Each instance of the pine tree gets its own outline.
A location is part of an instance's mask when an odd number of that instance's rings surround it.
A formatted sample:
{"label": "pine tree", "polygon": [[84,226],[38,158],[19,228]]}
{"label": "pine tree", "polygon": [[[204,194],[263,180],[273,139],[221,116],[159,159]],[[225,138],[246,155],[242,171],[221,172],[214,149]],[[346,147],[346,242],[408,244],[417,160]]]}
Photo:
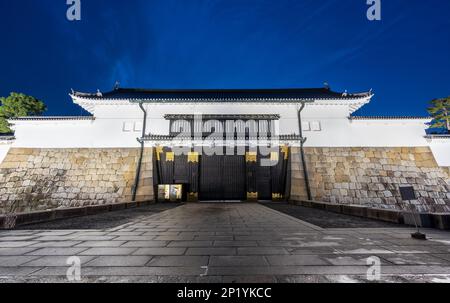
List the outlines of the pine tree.
{"label": "pine tree", "polygon": [[433,120],[430,124],[430,128],[442,128],[446,129],[449,134],[450,132],[450,97],[446,97],[448,98],[437,99],[431,100],[431,105],[428,109],[429,114],[432,116]]}
{"label": "pine tree", "polygon": [[42,114],[46,109],[45,104],[41,101],[31,96],[28,96],[24,94],[12,92],[8,97],[4,98],[0,98],[0,133],[12,133],[12,131],[9,127],[7,119],[28,116],[37,116]]}

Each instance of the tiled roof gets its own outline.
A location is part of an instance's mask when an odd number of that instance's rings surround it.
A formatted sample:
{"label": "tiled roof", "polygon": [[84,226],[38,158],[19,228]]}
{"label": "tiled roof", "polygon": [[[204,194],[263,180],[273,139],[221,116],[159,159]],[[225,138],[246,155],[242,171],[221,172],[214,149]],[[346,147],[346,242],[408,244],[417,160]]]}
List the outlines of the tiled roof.
{"label": "tiled roof", "polygon": [[27,117],[22,117],[7,119],[10,121],[62,121],[81,120],[95,120],[95,117],[91,116],[41,116],[31,116]]}
{"label": "tiled roof", "polygon": [[228,100],[241,99],[334,99],[358,99],[372,96],[372,92],[356,93],[351,94],[346,92],[342,93],[333,91],[327,88],[282,89],[143,89],[117,88],[110,92],[104,93],[99,92],[95,93],[88,93],[72,92],[73,96],[82,98],[103,100],[116,99],[143,100],[176,99],[188,99],[193,101],[197,100],[212,99]]}
{"label": "tiled roof", "polygon": [[443,139],[447,140],[450,139],[450,134],[435,134],[431,135],[426,135],[425,138],[428,139],[440,139],[445,140]]}
{"label": "tiled roof", "polygon": [[[234,114],[236,115],[231,114],[217,115],[206,114],[204,115],[198,115],[204,120],[280,120],[280,115],[274,114]],[[195,115],[179,114],[168,114],[163,117],[167,120],[193,120],[197,117]]]}
{"label": "tiled roof", "polygon": [[4,135],[0,134],[0,141],[11,141],[15,140],[15,139],[14,135]]}
{"label": "tiled roof", "polygon": [[427,120],[432,119],[431,117],[427,117],[423,116],[424,117],[418,116],[350,116],[349,119],[352,120]]}
{"label": "tiled roof", "polygon": [[[195,139],[190,135],[164,135],[152,134],[148,134],[142,139],[145,141],[170,141],[176,139],[186,139],[184,140]],[[280,135],[276,138],[283,141],[291,140],[289,141],[295,140],[297,141],[301,139],[300,135],[294,134],[290,134],[286,135]],[[235,139],[240,140],[256,140],[260,138],[257,136],[251,136],[253,137],[245,136],[237,136],[239,137],[235,137]],[[204,139],[208,137],[208,134],[203,134],[202,138]]]}

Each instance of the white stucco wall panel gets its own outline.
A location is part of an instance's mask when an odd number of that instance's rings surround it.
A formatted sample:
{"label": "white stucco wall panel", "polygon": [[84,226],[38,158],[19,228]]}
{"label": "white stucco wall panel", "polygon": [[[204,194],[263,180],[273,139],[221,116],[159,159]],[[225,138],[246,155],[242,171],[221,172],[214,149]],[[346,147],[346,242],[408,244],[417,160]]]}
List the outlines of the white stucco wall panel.
{"label": "white stucco wall panel", "polygon": [[[137,139],[141,134],[143,113],[137,104],[133,104],[121,101],[100,102],[94,107],[95,115],[95,120],[37,120],[15,121],[16,139],[13,147],[44,148],[97,148],[120,147],[139,147]],[[318,101],[313,104],[307,104],[302,114],[307,147],[412,147],[429,146],[430,142],[424,139],[427,119],[360,119],[352,120],[348,119],[351,102]],[[165,114],[280,114],[279,129],[280,134],[298,134],[297,104],[279,103],[246,103],[242,102],[230,103],[218,102],[190,103],[150,103],[144,105],[148,113],[147,128],[146,133],[169,135],[169,122],[163,118]],[[434,153],[438,154],[439,163],[448,165],[447,146],[437,145],[433,147]]]}
{"label": "white stucco wall panel", "polygon": [[427,146],[428,144],[424,137],[426,127],[423,120],[372,120],[325,119],[321,119],[322,131],[309,133],[305,131],[305,136],[308,136],[307,146],[328,147],[364,146],[371,147],[412,147]]}
{"label": "white stucco wall panel", "polygon": [[15,122],[15,132],[16,140],[12,146],[19,148],[103,148],[126,147],[138,147],[139,145],[136,139],[141,136],[140,132],[130,131],[132,132],[123,132],[123,122],[126,120],[106,119],[98,119],[91,121],[25,121]]}
{"label": "white stucco wall panel", "polygon": [[449,139],[435,140],[434,140],[430,143],[430,147],[435,158],[435,159],[439,166],[446,167],[450,167],[450,137]]}
{"label": "white stucco wall panel", "polygon": [[0,140],[0,163],[2,163],[7,154],[9,150],[12,145],[12,142],[1,142]]}
{"label": "white stucco wall panel", "polygon": [[[132,119],[119,118],[115,119],[98,119],[91,121],[21,121],[15,123],[16,139],[14,146],[19,147],[65,147],[134,147],[138,146],[136,138],[140,136],[142,122],[139,118]],[[349,146],[391,147],[400,146],[404,147],[423,146],[428,146],[429,142],[424,138],[425,128],[420,121],[413,123],[400,123],[396,121],[387,121],[383,123],[370,123],[352,122],[345,118],[338,119],[310,118],[305,115],[303,122],[311,126],[305,129],[304,134],[308,139],[306,145],[310,147],[344,147]],[[147,133],[160,134],[169,134],[169,122],[158,115],[156,119],[151,117],[147,120]],[[298,134],[298,122],[296,118],[280,119],[280,134]]]}

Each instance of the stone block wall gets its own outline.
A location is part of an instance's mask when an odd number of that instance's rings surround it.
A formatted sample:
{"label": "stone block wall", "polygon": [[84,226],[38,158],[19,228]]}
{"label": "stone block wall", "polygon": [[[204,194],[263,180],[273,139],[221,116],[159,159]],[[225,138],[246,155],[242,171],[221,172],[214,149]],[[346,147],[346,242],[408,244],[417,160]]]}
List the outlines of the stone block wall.
{"label": "stone block wall", "polygon": [[[419,200],[411,202],[416,210],[427,212],[450,212],[450,170],[446,167],[439,167],[434,159],[432,152],[428,147],[419,147],[415,148],[305,148],[307,166],[313,200],[342,204],[363,205],[376,208],[391,209],[408,209],[408,205],[401,200],[398,185],[410,185],[414,187]],[[292,179],[291,200],[306,200],[306,192],[302,168],[300,164],[299,148],[292,148]]]}
{"label": "stone block wall", "polygon": [[[33,149],[11,148],[0,166],[0,214],[11,212],[27,212],[59,208],[131,202],[131,192],[134,182],[139,153],[139,149]],[[152,148],[146,148],[144,154],[140,184],[137,197],[138,201],[153,200],[152,159]]]}

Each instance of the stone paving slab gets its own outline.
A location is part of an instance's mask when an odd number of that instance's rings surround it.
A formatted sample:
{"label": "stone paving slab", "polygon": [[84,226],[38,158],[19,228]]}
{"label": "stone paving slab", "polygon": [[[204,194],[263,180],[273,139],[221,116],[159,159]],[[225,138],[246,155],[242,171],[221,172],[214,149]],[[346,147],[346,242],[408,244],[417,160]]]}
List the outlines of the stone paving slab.
{"label": "stone paving slab", "polygon": [[33,236],[35,235],[31,236],[6,236],[0,237],[0,241],[26,241],[31,240],[37,238],[37,236]]}
{"label": "stone paving slab", "polygon": [[450,261],[450,254],[436,254],[432,256],[436,257],[440,259],[443,259],[449,261]]}
{"label": "stone paving slab", "polygon": [[0,243],[0,256],[20,256],[33,251],[37,250],[39,248],[34,247],[30,247],[14,248],[6,248],[2,246],[2,243]]}
{"label": "stone paving slab", "polygon": [[431,255],[425,254],[395,254],[391,255],[387,255],[383,258],[387,261],[395,265],[446,265],[450,265],[448,261]]}
{"label": "stone paving slab", "polygon": [[149,240],[147,241],[143,239],[140,239],[143,241],[129,241],[123,244],[122,247],[136,247],[140,248],[145,247],[166,247],[169,243],[169,241],[157,241]]}
{"label": "stone paving slab", "polygon": [[154,240],[155,236],[144,236],[140,235],[142,236],[119,236],[116,238],[114,238],[114,241],[124,241],[128,242],[135,241],[147,241]]}
{"label": "stone paving slab", "polygon": [[30,261],[34,260],[39,257],[27,256],[0,256],[0,261],[1,267],[16,267],[24,264]]}
{"label": "stone paving slab", "polygon": [[195,247],[191,248],[188,248],[186,254],[187,255],[208,255],[212,256],[217,255],[224,255],[228,256],[232,255],[236,255],[237,251],[237,249],[232,247],[216,247],[202,248]]}
{"label": "stone paving slab", "polygon": [[289,255],[288,251],[284,248],[280,247],[239,247],[238,250],[238,254],[241,255]]}
{"label": "stone paving slab", "polygon": [[168,255],[171,256],[179,256],[184,255],[185,251],[186,252],[187,248],[164,248],[152,247],[150,248],[140,248],[136,250],[133,254],[134,255],[138,255],[159,256]]}
{"label": "stone paving slab", "polygon": [[25,267],[21,266],[23,267],[0,267],[0,276],[6,277],[8,278],[7,282],[10,281],[14,281],[17,277],[28,276],[38,270],[34,267]]}
{"label": "stone paving slab", "polygon": [[209,261],[209,265],[214,267],[216,266],[220,267],[227,266],[233,267],[246,266],[268,266],[269,264],[266,258],[261,256],[211,256]]}
{"label": "stone paving slab", "polygon": [[275,266],[298,266],[305,265],[303,266],[324,265],[329,265],[331,264],[325,260],[327,259],[312,255],[275,255],[277,256],[271,255],[273,256],[265,256],[269,264]]}
{"label": "stone paving slab", "polygon": [[168,247],[211,247],[213,243],[213,241],[187,241],[182,240],[178,241],[171,241],[168,245]]}
{"label": "stone paving slab", "polygon": [[15,248],[31,246],[32,245],[37,243],[39,242],[33,241],[2,241],[0,240],[1,245],[0,248]]}
{"label": "stone paving slab", "polygon": [[72,234],[76,232],[75,230],[71,231],[69,230],[65,230],[67,231],[55,231],[39,232],[34,235],[39,236],[63,236]]}
{"label": "stone paving slab", "polygon": [[91,241],[86,241],[82,242],[79,244],[75,245],[75,247],[118,247],[126,243],[126,241],[95,241],[89,240]]}
{"label": "stone paving slab", "polygon": [[214,243],[216,243],[220,241],[222,242],[227,241],[233,241],[234,237],[232,235],[226,236],[212,235],[208,235],[206,236],[195,236],[194,240],[199,241],[214,241]]}
{"label": "stone paving slab", "polygon": [[[147,276],[94,276],[96,275],[83,276],[81,282],[86,283],[103,283],[107,282],[118,283],[367,283],[366,275],[310,275],[304,274],[302,275],[283,275],[279,276],[267,275],[227,276],[161,276],[157,275]],[[383,281],[390,283],[422,283],[426,282],[443,283],[449,283],[450,280],[447,274],[418,274],[416,275],[383,275]],[[22,275],[15,275],[15,282],[44,283],[63,283],[68,281],[64,276],[44,276]],[[8,277],[4,277],[0,276],[0,283],[8,282]]]}
{"label": "stone paving slab", "polygon": [[209,256],[155,256],[148,264],[148,266],[152,266],[157,267],[161,266],[165,267],[176,266],[180,266],[185,267],[194,266],[198,267],[207,266],[209,262]]}
{"label": "stone paving slab", "polygon": [[445,247],[439,246],[429,246],[423,245],[420,241],[417,245],[401,246],[397,245],[385,246],[381,246],[381,248],[388,250],[393,253],[400,254],[430,254],[434,252],[437,253],[444,253],[446,252]]}
{"label": "stone paving slab", "polygon": [[224,247],[257,247],[258,245],[257,241],[214,241],[213,246]]}
{"label": "stone paving slab", "polygon": [[342,252],[339,252],[336,248],[332,247],[323,247],[303,248],[298,248],[286,247],[286,251],[287,250],[289,254],[294,255],[322,255],[335,254],[339,254]]}
{"label": "stone paving slab", "polygon": [[[32,261],[22,264],[23,266],[30,267],[66,267],[66,271],[67,269],[67,261],[68,257],[66,256],[45,256],[41,257],[35,257]],[[95,258],[94,256],[80,256],[81,264],[85,264]]]}
{"label": "stone paving slab", "polygon": [[65,247],[50,247],[48,248],[41,248],[28,253],[25,255],[42,256],[74,256],[88,249],[86,248],[77,248],[69,247],[71,248]]}
{"label": "stone paving slab", "polygon": [[[337,254],[333,255],[321,255],[321,258],[325,260],[330,264],[338,266],[352,266],[356,265],[365,266],[367,265],[367,255],[354,255],[356,254],[350,255]],[[374,256],[379,258],[382,265],[388,265],[393,264],[389,262],[382,258],[386,255],[381,255],[376,255]]]}
{"label": "stone paving slab", "polygon": [[159,213],[140,217],[122,225],[107,229],[77,230],[40,230],[0,231],[0,282],[66,282],[67,258],[74,256],[80,257],[83,282],[211,282],[222,283],[245,282],[367,282],[368,257],[378,257],[381,263],[382,282],[441,282],[450,281],[450,232],[426,229],[429,241],[422,241],[411,239],[412,228],[343,228],[323,229],[258,204],[199,204],[188,204]]}
{"label": "stone paving slab", "polygon": [[92,256],[90,255],[103,256],[126,256],[131,254],[138,249],[136,248],[113,247],[112,247],[95,247],[87,249],[83,248],[81,255],[85,255]]}
{"label": "stone paving slab", "polygon": [[[141,266],[145,266],[153,258],[149,256],[130,256],[101,256],[97,257],[93,260],[88,262],[81,262],[89,267],[126,267]],[[95,257],[84,256],[85,258],[89,258],[93,259]]]}
{"label": "stone paving slab", "polygon": [[199,267],[181,267],[175,266],[177,267],[88,267],[84,268],[84,275],[89,276],[114,276],[118,275],[135,276],[158,276],[162,275],[167,276],[199,276],[204,273],[204,270]]}
{"label": "stone paving slab", "polygon": [[62,241],[44,241],[36,243],[30,246],[31,247],[40,248],[59,247],[72,247],[77,245],[83,243],[82,241],[72,241],[70,240],[64,241],[60,240]]}

